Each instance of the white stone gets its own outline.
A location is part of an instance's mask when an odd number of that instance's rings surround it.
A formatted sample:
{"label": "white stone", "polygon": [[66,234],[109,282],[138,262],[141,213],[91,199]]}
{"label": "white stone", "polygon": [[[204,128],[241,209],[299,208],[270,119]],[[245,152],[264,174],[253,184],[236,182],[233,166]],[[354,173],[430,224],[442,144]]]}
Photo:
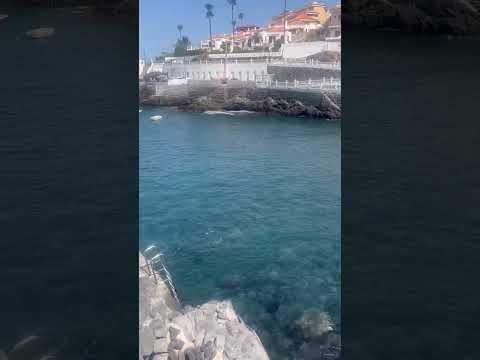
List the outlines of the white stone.
{"label": "white stone", "polygon": [[166,339],[156,339],[154,343],[154,347],[153,352],[157,354],[162,353],[167,353],[168,351],[168,344]]}

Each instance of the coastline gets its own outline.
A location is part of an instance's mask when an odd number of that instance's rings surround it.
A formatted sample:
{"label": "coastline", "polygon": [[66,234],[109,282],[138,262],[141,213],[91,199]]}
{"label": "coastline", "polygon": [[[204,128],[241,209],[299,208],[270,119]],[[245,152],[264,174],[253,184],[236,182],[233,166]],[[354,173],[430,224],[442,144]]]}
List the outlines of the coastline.
{"label": "coastline", "polygon": [[163,279],[164,275],[157,271],[143,255],[139,252],[139,360],[145,359],[166,360],[192,359],[217,360],[241,359],[248,360],[270,360],[257,333],[242,321],[230,301],[210,301],[198,307],[184,306],[177,302]]}
{"label": "coastline", "polygon": [[220,85],[216,83],[206,83],[171,86],[158,86],[154,89],[145,84],[140,85],[140,106],[159,106],[176,109],[183,111],[199,112],[212,111],[247,111],[259,113],[301,117],[336,120],[341,118],[341,101],[340,92],[312,91],[302,89],[260,88],[244,83],[230,85]]}

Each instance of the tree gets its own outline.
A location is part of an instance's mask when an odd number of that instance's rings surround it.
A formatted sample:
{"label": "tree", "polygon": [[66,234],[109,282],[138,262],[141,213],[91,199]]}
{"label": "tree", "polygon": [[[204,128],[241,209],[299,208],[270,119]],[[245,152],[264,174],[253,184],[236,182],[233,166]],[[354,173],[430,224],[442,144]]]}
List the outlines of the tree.
{"label": "tree", "polygon": [[237,4],[237,0],[227,0],[228,3],[231,7],[231,14],[232,32],[232,47],[231,47],[233,50],[234,39],[235,27],[236,23],[234,13],[234,9]]}
{"label": "tree", "polygon": [[240,22],[241,27],[243,25],[244,13],[240,13],[238,14],[238,18]]}
{"label": "tree", "polygon": [[231,48],[231,44],[230,43],[225,41],[224,43],[223,41],[220,47],[223,51],[228,52],[229,52]]}
{"label": "tree", "polygon": [[188,37],[184,36],[180,39],[178,39],[176,44],[175,47],[174,55],[177,56],[185,56],[187,53],[187,49],[190,47],[191,43],[191,42]]}
{"label": "tree", "polygon": [[206,13],[206,18],[208,19],[209,23],[209,30],[210,34],[209,45],[210,51],[212,47],[212,25],[211,21],[214,16],[213,10],[214,6],[211,4],[207,3],[206,5],[205,3]]}
{"label": "tree", "polygon": [[252,38],[254,44],[257,45],[261,43],[263,39],[262,38],[259,32],[255,32]]}
{"label": "tree", "polygon": [[279,39],[274,40],[273,46],[272,47],[272,51],[275,52],[279,51],[279,49],[280,49],[283,42],[283,39],[281,38]]}
{"label": "tree", "polygon": [[183,25],[179,24],[178,26],[177,24],[177,29],[179,32],[179,39],[182,39],[182,35]]}
{"label": "tree", "polygon": [[[234,34],[233,32],[232,41],[232,50],[233,50],[235,46],[234,39]],[[237,24],[236,20],[233,20],[232,23],[233,30],[234,29],[236,28],[236,24]]]}

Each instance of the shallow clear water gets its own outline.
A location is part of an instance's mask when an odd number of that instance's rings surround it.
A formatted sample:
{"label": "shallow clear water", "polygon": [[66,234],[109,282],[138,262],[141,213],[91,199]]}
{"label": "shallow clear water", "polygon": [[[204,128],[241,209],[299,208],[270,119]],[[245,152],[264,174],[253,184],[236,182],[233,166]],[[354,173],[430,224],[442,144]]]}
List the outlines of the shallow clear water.
{"label": "shallow clear water", "polygon": [[[294,335],[293,323],[309,308],[328,312],[339,330],[340,300],[340,123],[306,119],[259,115],[230,116],[175,112],[159,108],[146,108],[140,115],[140,234],[141,248],[156,243],[165,254],[181,298],[186,304],[197,305],[212,299],[232,299],[238,312],[259,334],[273,359],[289,358],[300,345]],[[164,119],[153,123],[149,117],[160,113]]]}

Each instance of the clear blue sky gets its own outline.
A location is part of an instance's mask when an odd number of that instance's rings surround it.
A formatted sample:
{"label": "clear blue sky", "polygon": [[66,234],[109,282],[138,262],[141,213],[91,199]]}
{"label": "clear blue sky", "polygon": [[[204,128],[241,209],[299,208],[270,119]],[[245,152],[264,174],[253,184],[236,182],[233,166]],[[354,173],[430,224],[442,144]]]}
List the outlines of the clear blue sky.
{"label": "clear blue sky", "polygon": [[[171,51],[178,36],[177,25],[181,23],[184,27],[183,35],[188,36],[194,45],[198,45],[200,40],[208,38],[209,31],[204,6],[206,2],[214,5],[214,17],[212,23],[212,33],[223,33],[231,31],[231,9],[226,0],[140,0],[139,51],[142,58],[144,48],[149,58],[159,55],[163,51]],[[245,13],[244,24],[265,25],[273,16],[283,12],[284,0],[238,0],[239,6],[236,11]],[[310,0],[287,0],[287,8],[291,9],[298,8],[311,2]],[[341,2],[336,0],[317,1],[330,6]]]}

